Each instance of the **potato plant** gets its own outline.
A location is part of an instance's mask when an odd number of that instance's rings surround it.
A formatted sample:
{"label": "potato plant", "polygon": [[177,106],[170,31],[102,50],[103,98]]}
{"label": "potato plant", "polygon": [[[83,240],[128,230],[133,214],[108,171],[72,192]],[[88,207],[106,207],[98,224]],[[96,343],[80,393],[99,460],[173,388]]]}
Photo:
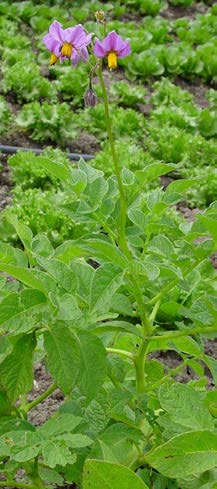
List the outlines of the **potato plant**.
{"label": "potato plant", "polygon": [[[172,210],[194,184],[195,178],[172,181],[165,190],[158,188],[150,189],[150,183],[177,168],[174,162],[155,161],[133,170],[118,161],[118,137],[125,133],[123,121],[115,132],[121,110],[110,106],[102,68],[104,58],[112,72],[121,59],[130,55],[130,42],[112,30],[96,40],[81,24],[64,28],[55,20],[42,40],[50,53],[50,63],[64,62],[69,59],[75,69],[78,62],[90,62],[89,85],[84,95],[85,102],[89,109],[86,114],[86,124],[91,111],[104,114],[102,130],[106,131],[110,148],[112,170],[109,175],[80,159],[78,166],[72,166],[67,159],[50,154],[34,157],[35,171],[32,181],[34,186],[40,177],[48,186],[57,181],[65,190],[58,202],[54,198],[53,206],[63,210],[69,222],[80,228],[80,234],[55,247],[44,233],[33,236],[31,228],[21,222],[13,212],[7,211],[7,221],[17,234],[22,244],[22,249],[0,242],[0,301],[0,454],[1,486],[29,489],[43,489],[74,482],[83,489],[96,489],[104,485],[107,489],[196,488],[214,489],[216,482],[217,456],[217,434],[216,430],[217,400],[216,391],[207,389],[207,368],[216,384],[217,361],[204,350],[204,339],[216,337],[216,274],[210,262],[210,255],[217,251],[217,206],[215,202],[191,224],[178,218]],[[58,389],[62,391],[64,399],[57,412],[38,428],[29,421],[29,413]],[[52,380],[49,387],[32,401],[27,398],[33,386],[36,358],[43,360]],[[180,362],[171,369],[156,359],[156,353],[163,350],[176,352]],[[143,121],[128,109],[131,124],[125,132],[141,132]],[[187,368],[194,372],[195,378],[185,384],[176,377]],[[94,86],[96,76],[101,87],[102,101],[97,107]],[[106,29],[105,13],[98,9],[95,13],[96,21]],[[60,121],[57,116],[57,137],[62,134]],[[196,109],[187,101],[194,118]],[[67,105],[61,107],[67,116]],[[52,114],[46,104],[47,115]],[[22,468],[22,479],[17,478]]]}

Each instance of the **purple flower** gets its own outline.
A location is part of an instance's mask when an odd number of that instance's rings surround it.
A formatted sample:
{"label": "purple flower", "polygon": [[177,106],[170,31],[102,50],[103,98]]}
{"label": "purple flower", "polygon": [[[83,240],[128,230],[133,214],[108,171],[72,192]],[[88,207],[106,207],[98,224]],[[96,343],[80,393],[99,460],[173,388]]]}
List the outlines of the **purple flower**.
{"label": "purple flower", "polygon": [[117,57],[124,57],[130,54],[130,45],[128,40],[123,40],[114,30],[107,35],[105,39],[101,42],[97,40],[94,49],[94,54],[100,58],[107,57],[108,61],[108,65],[111,70],[117,67]]}
{"label": "purple flower", "polygon": [[51,25],[49,29],[49,33],[44,36],[43,41],[48,50],[51,51],[50,65],[55,64],[60,57],[60,61],[67,59],[71,59],[74,66],[81,60],[86,60],[88,57],[88,52],[86,47],[91,41],[92,34],[87,34],[81,24],[69,28],[63,29],[61,25],[58,21],[54,21]]}

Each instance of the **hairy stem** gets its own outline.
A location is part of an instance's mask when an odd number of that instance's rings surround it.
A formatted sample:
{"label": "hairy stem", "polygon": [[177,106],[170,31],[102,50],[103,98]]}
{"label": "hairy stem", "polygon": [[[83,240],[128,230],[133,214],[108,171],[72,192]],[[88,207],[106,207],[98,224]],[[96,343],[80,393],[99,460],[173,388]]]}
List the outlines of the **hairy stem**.
{"label": "hairy stem", "polygon": [[6,486],[14,488],[29,489],[37,489],[37,486],[25,483],[19,482],[15,481],[17,480],[7,479],[9,480],[0,481],[0,488],[1,486],[5,487]]}
{"label": "hairy stem", "polygon": [[104,106],[106,123],[107,127],[107,131],[114,167],[115,172],[118,184],[119,191],[120,197],[120,211],[119,234],[119,243],[122,250],[128,258],[131,258],[131,254],[128,248],[125,231],[126,231],[126,216],[127,208],[126,199],[123,186],[121,177],[121,173],[118,161],[113,138],[111,122],[109,110],[109,106],[106,88],[103,77],[101,65],[98,69],[98,76],[102,90]]}
{"label": "hairy stem", "polygon": [[38,470],[38,458],[36,457],[33,469],[31,474],[30,475],[31,478],[37,489],[45,489],[45,487],[41,478],[39,475]]}
{"label": "hairy stem", "polygon": [[134,358],[134,362],[136,373],[136,385],[137,393],[140,394],[144,393],[146,388],[146,382],[145,365],[146,357],[148,350],[149,340],[145,341],[143,340],[141,344],[137,353]]}
{"label": "hairy stem", "polygon": [[191,329],[182,330],[178,331],[172,331],[157,335],[155,335],[147,337],[147,339],[156,341],[160,341],[163,339],[168,340],[166,339],[171,339],[184,336],[192,336],[196,334],[203,333],[201,334],[216,332],[217,328],[216,325],[212,327],[198,327]]}
{"label": "hairy stem", "polygon": [[132,358],[134,358],[132,353],[128,351],[114,348],[111,348],[107,347],[106,350],[107,353],[116,354],[127,357],[128,358],[132,360],[134,359]]}
{"label": "hairy stem", "polygon": [[56,384],[52,384],[47,390],[31,402],[27,404],[24,408],[25,411],[28,412],[32,409],[36,407],[39,404],[53,393],[58,387]]}
{"label": "hairy stem", "polygon": [[151,335],[152,331],[152,325],[149,319],[148,315],[146,311],[146,305],[144,304],[144,300],[142,292],[140,288],[137,283],[136,278],[132,275],[131,274],[130,279],[134,288],[134,294],[138,307],[138,312],[141,319],[142,327],[143,327],[144,337]]}
{"label": "hairy stem", "polygon": [[188,361],[186,360],[179,365],[173,369],[170,370],[168,374],[167,374],[163,377],[150,386],[150,387],[146,390],[151,391],[155,389],[161,385],[168,379],[173,376],[182,371],[185,366],[187,365]]}

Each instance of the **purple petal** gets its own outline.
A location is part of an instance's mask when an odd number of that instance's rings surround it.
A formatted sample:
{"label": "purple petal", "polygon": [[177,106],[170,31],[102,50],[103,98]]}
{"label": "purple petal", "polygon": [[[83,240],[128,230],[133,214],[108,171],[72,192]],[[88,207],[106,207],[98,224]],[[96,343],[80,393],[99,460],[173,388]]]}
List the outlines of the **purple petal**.
{"label": "purple petal", "polygon": [[81,48],[86,46],[90,43],[92,35],[91,33],[87,35],[85,31],[82,26],[80,24],[74,27],[65,29],[64,34],[64,39],[65,41],[70,43],[77,48]]}
{"label": "purple petal", "polygon": [[94,51],[95,56],[101,58],[106,56],[106,52],[104,48],[103,43],[101,43],[101,42],[97,40],[95,44],[94,48],[93,52]]}
{"label": "purple petal", "polygon": [[96,47],[96,51],[94,47],[94,51],[96,55],[96,56],[101,57],[105,56],[110,52],[115,52],[119,57],[123,57],[128,55],[129,53],[130,55],[130,45],[128,40],[124,41],[115,31],[111,31],[106,37],[101,44],[97,40]]}
{"label": "purple petal", "polygon": [[125,41],[123,41],[123,45],[122,49],[119,50],[117,54],[118,54],[118,57],[124,57],[129,55],[131,50],[130,47],[129,41],[127,40]]}
{"label": "purple petal", "polygon": [[80,52],[79,52],[74,49],[73,49],[71,58],[73,66],[75,66],[77,65],[79,61],[85,61],[88,57],[88,52],[86,48],[85,47],[81,49]]}
{"label": "purple petal", "polygon": [[64,31],[64,41],[69,43],[74,44],[75,40],[83,33],[83,29],[81,25],[78,25],[73,27],[67,28]]}
{"label": "purple petal", "polygon": [[61,25],[58,21],[54,21],[51,25],[49,29],[49,33],[54,40],[60,42],[58,43],[62,43],[64,38],[64,30],[63,30]]}
{"label": "purple petal", "polygon": [[57,56],[59,56],[59,49],[60,45],[58,41],[56,41],[52,38],[50,34],[47,34],[43,39],[43,41],[47,49],[52,52]]}
{"label": "purple petal", "polygon": [[112,51],[117,52],[122,48],[122,45],[124,41],[122,39],[115,31],[111,31],[104,40],[103,42],[103,46],[105,50],[107,53]]}
{"label": "purple petal", "polygon": [[89,44],[90,44],[92,36],[92,34],[85,35],[87,34],[84,31],[84,35],[80,37],[80,38],[77,43],[77,39],[76,41],[76,46],[85,47]]}
{"label": "purple petal", "polygon": [[75,66],[77,65],[81,58],[78,52],[74,50],[73,50],[71,58],[72,62],[72,65]]}
{"label": "purple petal", "polygon": [[81,49],[81,55],[82,55],[81,59],[83,59],[83,61],[87,60],[89,56],[89,55],[88,51],[86,47],[85,47]]}

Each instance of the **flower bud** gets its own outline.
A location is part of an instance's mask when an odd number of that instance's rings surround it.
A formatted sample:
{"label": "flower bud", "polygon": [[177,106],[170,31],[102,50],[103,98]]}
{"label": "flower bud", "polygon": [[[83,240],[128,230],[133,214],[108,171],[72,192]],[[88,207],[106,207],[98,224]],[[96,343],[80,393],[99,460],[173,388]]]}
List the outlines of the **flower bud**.
{"label": "flower bud", "polygon": [[95,13],[95,15],[97,23],[105,23],[106,21],[105,12],[102,10],[97,10]]}
{"label": "flower bud", "polygon": [[85,107],[95,107],[96,105],[97,97],[95,93],[92,89],[93,88],[88,88],[85,93],[84,95],[84,99]]}

